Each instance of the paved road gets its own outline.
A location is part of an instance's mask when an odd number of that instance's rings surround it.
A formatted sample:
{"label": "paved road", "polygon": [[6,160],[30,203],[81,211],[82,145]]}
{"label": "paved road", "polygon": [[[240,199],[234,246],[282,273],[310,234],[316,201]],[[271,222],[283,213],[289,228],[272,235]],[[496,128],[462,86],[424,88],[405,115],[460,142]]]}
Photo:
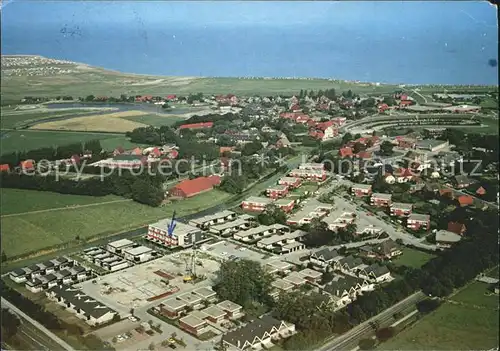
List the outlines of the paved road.
{"label": "paved road", "polygon": [[33,350],[74,350],[71,346],[62,340],[38,322],[28,316],[4,298],[1,298],[1,304],[3,308],[7,308],[19,316],[21,321],[21,325],[18,332],[25,342],[33,347]]}
{"label": "paved road", "polygon": [[374,334],[374,330],[370,324],[372,322],[378,322],[378,327],[385,327],[391,325],[394,321],[393,315],[396,313],[409,313],[415,310],[415,304],[427,297],[421,292],[418,292],[414,294],[385,310],[376,316],[353,328],[349,331],[335,338],[331,341],[316,350],[317,351],[349,350],[351,350],[357,347],[360,340],[365,338],[370,337]]}

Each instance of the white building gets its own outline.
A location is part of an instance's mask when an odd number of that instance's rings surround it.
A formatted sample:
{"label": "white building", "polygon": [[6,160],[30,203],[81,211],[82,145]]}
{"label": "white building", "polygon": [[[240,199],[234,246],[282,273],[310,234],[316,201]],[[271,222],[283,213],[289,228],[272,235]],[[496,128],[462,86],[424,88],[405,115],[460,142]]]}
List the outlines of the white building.
{"label": "white building", "polygon": [[138,246],[140,247],[126,249],[123,251],[125,259],[135,263],[142,262],[144,262],[150,260],[153,256],[154,251],[150,248],[143,246]]}

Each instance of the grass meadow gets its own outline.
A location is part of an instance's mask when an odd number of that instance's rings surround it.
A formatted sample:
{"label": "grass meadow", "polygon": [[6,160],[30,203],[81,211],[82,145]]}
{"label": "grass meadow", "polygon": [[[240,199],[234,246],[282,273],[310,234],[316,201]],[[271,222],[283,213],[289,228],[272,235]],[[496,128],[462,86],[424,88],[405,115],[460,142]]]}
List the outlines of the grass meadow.
{"label": "grass meadow", "polygon": [[[175,209],[178,216],[190,214],[221,203],[231,195],[217,190],[204,193],[185,200],[178,201],[155,208],[130,201],[100,204],[100,202],[117,200],[117,197],[87,197],[49,193],[45,193],[34,191],[16,192],[9,189],[6,193],[7,199],[2,201],[2,207],[8,206],[7,212],[16,213],[35,210],[33,205],[23,204],[23,202],[45,202],[42,209],[58,208],[63,204],[75,206],[58,210],[1,217],[2,236],[1,238],[2,248],[9,257],[41,251],[51,247],[70,243],[76,240],[77,235],[80,239],[86,239],[114,234],[146,225],[159,219],[170,217]],[[78,207],[73,205],[88,205],[93,202],[95,206]]]}
{"label": "grass meadow", "polygon": [[419,268],[436,256],[434,255],[414,249],[409,248],[405,248],[401,251],[404,253],[392,261],[394,264],[400,266],[406,266],[414,268]]}
{"label": "grass meadow", "polygon": [[498,295],[491,295],[487,289],[489,285],[475,281],[454,295],[435,311],[426,316],[388,341],[380,345],[377,349],[384,350],[468,350],[491,349],[498,346],[499,312]]}

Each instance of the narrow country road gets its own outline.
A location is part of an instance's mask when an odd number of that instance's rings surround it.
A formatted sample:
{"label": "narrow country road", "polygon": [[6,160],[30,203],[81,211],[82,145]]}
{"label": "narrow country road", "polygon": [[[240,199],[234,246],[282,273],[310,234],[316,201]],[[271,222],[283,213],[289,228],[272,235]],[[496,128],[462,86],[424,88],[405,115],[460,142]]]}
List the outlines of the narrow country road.
{"label": "narrow country road", "polygon": [[83,205],[75,205],[63,207],[55,208],[40,210],[30,211],[18,213],[3,215],[0,218],[2,218],[18,216],[30,214],[49,212],[65,210],[73,210],[88,207],[92,207],[107,204],[125,202],[134,201],[131,199],[119,199],[121,200],[116,200],[96,203]]}
{"label": "narrow country road", "polygon": [[[35,350],[42,348],[46,350],[56,350],[55,345],[59,345],[60,349],[72,351],[74,350],[71,346],[62,340],[38,322],[34,320],[16,307],[8,301],[2,297],[1,302],[2,308],[7,308],[22,318],[21,321],[20,333],[29,343],[33,345]],[[27,326],[26,323],[30,323]]]}

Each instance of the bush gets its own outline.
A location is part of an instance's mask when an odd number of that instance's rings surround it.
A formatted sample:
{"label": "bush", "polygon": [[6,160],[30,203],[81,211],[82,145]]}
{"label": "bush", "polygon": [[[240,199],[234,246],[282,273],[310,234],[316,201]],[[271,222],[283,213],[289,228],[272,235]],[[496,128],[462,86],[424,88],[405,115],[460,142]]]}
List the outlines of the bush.
{"label": "bush", "polygon": [[361,350],[372,350],[376,347],[375,346],[376,343],[374,339],[361,339],[358,344],[358,345]]}

